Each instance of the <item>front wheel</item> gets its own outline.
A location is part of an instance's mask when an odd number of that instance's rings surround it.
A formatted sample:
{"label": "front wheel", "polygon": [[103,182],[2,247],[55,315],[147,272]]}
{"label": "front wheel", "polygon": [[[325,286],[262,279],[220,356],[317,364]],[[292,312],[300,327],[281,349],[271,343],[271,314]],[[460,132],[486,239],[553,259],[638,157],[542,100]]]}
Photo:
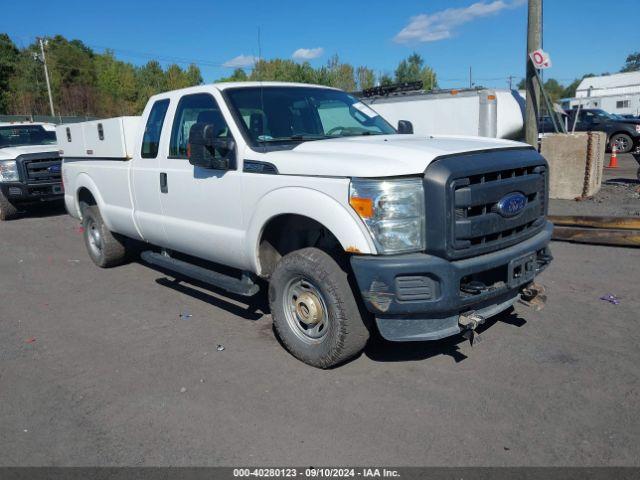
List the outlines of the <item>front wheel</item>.
{"label": "front wheel", "polygon": [[329,368],[344,362],[360,353],[366,345],[369,335],[348,280],[347,274],[330,255],[316,248],[305,248],[285,255],[277,265],[269,283],[269,301],[275,329],[288,351],[301,361],[318,368]]}
{"label": "front wheel", "polygon": [[124,244],[108,229],[103,220],[97,206],[88,206],[83,211],[83,226],[84,230],[83,234],[85,243],[90,257],[96,265],[102,268],[107,268],[123,264],[126,258],[126,250]]}
{"label": "front wheel", "polygon": [[633,147],[633,141],[631,137],[627,134],[619,133],[621,134],[616,134],[611,137],[610,146],[612,149],[614,145],[618,153],[627,153],[631,151]]}
{"label": "front wheel", "polygon": [[4,221],[14,219],[17,215],[18,211],[16,207],[0,192],[0,221]]}

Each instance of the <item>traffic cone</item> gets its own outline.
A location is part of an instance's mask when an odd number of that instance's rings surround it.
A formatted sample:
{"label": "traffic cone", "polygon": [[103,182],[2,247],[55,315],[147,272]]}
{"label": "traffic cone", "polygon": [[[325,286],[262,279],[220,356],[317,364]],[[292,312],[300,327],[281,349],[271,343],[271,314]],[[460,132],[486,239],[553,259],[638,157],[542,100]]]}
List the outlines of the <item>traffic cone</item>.
{"label": "traffic cone", "polygon": [[612,145],[610,158],[609,165],[605,168],[618,168],[617,155],[617,149],[615,145]]}

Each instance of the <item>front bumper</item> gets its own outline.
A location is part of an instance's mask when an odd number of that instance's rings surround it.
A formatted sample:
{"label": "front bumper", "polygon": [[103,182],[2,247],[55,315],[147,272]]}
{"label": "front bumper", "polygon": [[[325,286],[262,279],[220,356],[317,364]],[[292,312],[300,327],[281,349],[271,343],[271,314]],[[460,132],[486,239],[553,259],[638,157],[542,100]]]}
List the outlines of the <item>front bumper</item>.
{"label": "front bumper", "polygon": [[392,256],[351,256],[351,265],[366,308],[375,315],[378,328],[384,338],[395,341],[435,340],[462,332],[457,322],[461,313],[473,311],[485,317],[494,315],[506,309],[516,301],[521,289],[532,282],[534,277],[544,269],[551,260],[548,246],[554,226],[548,221],[541,232],[519,243],[498,251],[457,261],[451,261],[435,256],[422,253]]}
{"label": "front bumper", "polygon": [[33,184],[27,184],[20,182],[2,182],[0,185],[0,191],[10,202],[15,204],[24,203],[32,203],[42,201],[46,201],[62,199],[64,194],[63,188],[61,182],[52,182]]}

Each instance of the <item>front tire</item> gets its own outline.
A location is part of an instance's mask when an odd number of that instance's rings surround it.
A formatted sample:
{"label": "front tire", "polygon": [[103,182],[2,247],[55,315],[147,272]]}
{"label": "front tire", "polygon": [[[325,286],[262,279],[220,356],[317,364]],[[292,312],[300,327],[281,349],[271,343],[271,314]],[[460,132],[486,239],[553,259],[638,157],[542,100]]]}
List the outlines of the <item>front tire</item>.
{"label": "front tire", "polygon": [[357,355],[364,349],[369,337],[369,333],[366,327],[349,283],[347,274],[330,255],[316,248],[305,248],[285,255],[277,265],[269,283],[269,301],[275,329],[283,344],[292,355],[309,365],[320,368],[329,368],[342,363]]}
{"label": "front tire", "polygon": [[82,223],[84,230],[83,234],[86,247],[90,257],[95,264],[102,268],[110,268],[124,263],[126,259],[126,249],[123,243],[108,229],[103,220],[97,206],[88,206],[83,211],[83,219]]}
{"label": "front tire", "polygon": [[0,192],[0,221],[4,221],[9,220],[16,218],[18,213],[18,209]]}
{"label": "front tire", "polygon": [[620,133],[612,136],[610,140],[610,149],[615,145],[618,153],[627,153],[631,151],[633,147],[633,142],[632,137],[626,134]]}

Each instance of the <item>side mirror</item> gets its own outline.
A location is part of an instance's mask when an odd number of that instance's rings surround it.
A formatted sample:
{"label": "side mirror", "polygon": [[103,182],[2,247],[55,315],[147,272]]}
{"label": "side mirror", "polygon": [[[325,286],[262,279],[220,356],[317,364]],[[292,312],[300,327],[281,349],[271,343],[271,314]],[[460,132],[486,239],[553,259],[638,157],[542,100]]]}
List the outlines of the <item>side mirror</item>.
{"label": "side mirror", "polygon": [[413,126],[411,122],[407,120],[400,120],[398,123],[397,132],[400,134],[413,134],[414,132]]}
{"label": "side mirror", "polygon": [[[229,157],[231,153],[235,150],[235,143],[233,139],[221,138],[217,138],[216,131],[214,124],[208,123],[196,123],[190,129],[187,153],[190,164],[203,168],[221,170],[227,170],[231,168]],[[218,155],[216,158],[216,151]]]}

